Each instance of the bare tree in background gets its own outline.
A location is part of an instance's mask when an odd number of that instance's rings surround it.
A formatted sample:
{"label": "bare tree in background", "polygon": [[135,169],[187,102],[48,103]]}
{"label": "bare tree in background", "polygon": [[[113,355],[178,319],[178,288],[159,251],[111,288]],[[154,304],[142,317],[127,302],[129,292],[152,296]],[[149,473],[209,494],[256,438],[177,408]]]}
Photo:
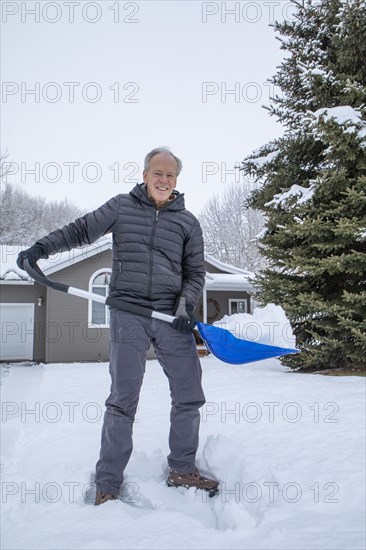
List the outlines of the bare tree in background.
{"label": "bare tree in background", "polygon": [[256,271],[264,266],[265,260],[261,255],[255,238],[264,227],[264,216],[257,211],[245,206],[246,200],[253,190],[253,186],[247,182],[233,183],[224,190],[222,194],[216,194],[208,200],[198,216],[203,231],[206,253],[211,255],[223,262],[252,271]]}
{"label": "bare tree in background", "polygon": [[13,245],[30,245],[46,234],[72,221],[84,213],[79,208],[65,199],[61,201],[46,202],[45,198],[30,195],[25,191],[8,183],[3,186],[0,191],[0,244]]}

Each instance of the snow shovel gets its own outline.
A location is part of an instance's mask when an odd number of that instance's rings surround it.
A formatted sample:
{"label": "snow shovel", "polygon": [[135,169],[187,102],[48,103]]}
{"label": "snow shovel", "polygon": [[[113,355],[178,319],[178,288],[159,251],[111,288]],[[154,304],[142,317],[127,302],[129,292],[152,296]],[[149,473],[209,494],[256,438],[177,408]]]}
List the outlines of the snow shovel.
{"label": "snow shovel", "polygon": [[[243,364],[291,354],[298,353],[300,350],[293,348],[286,348],[274,346],[237,338],[228,330],[200,322],[196,322],[196,327],[200,336],[211,353],[219,359],[224,362],[232,364]],[[38,265],[31,266],[27,258],[24,258],[24,268],[28,275],[37,282],[52,289],[90,300],[96,301],[117,309],[150,318],[158,319],[171,324],[176,317],[164,313],[158,312],[152,309],[127,302],[118,297],[106,297],[76,288],[67,285],[63,283],[50,280],[41,270]]]}

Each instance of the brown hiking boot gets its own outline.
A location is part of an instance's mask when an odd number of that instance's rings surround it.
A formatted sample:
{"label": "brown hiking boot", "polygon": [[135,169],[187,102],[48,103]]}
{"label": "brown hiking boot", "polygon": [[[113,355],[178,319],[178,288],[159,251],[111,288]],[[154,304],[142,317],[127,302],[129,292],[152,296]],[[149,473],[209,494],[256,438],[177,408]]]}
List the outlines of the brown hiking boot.
{"label": "brown hiking boot", "polygon": [[189,488],[194,487],[206,491],[209,495],[211,497],[215,496],[219,491],[219,482],[215,480],[207,478],[201,475],[197,468],[191,473],[183,474],[171,469],[167,478],[167,485],[170,487],[182,487]]}
{"label": "brown hiking boot", "polygon": [[96,506],[104,503],[109,500],[116,500],[117,498],[117,496],[113,494],[107,494],[97,490],[95,500],[95,504]]}

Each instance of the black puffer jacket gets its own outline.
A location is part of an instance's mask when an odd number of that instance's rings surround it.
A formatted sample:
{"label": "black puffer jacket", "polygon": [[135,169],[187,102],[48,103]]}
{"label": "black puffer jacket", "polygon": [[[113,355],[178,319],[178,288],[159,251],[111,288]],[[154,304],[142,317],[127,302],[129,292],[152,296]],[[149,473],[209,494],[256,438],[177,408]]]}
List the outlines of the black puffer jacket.
{"label": "black puffer jacket", "polygon": [[186,297],[188,307],[195,308],[204,284],[204,254],[202,233],[198,220],[184,206],[184,195],[174,191],[175,199],[159,210],[149,198],[144,184],[137,184],[130,193],[117,195],[96,210],[53,232],[38,241],[47,247],[49,255],[92,243],[107,233],[113,232],[113,263],[109,294],[113,296],[121,296],[124,300],[152,308],[156,310],[173,312],[178,297],[182,295]]}

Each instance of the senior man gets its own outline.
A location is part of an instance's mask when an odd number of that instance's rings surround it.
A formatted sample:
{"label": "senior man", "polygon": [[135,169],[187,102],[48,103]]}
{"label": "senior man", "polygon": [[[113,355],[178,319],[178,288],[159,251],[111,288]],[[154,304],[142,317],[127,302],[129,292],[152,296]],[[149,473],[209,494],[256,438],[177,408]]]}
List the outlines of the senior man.
{"label": "senior man", "polygon": [[[112,308],[110,314],[110,362],[111,390],[106,402],[106,409],[102,431],[100,458],[96,465],[96,505],[118,498],[125,469],[131,455],[133,425],[149,347],[153,344],[157,358],[169,380],[171,403],[167,485],[175,487],[193,487],[207,491],[211,497],[218,492],[218,482],[201,475],[194,463],[198,446],[200,417],[199,409],[205,402],[201,381],[202,373],[193,334],[195,323],[193,313],[203,289],[205,273],[203,239],[199,222],[185,207],[184,196],[175,189],[182,166],[181,160],[168,149],[162,147],[153,150],[146,155],[143,174],[143,183],[137,185],[127,194],[119,194],[97,209],[40,239],[30,248],[18,254],[18,265],[22,270],[25,257],[33,265],[41,258],[92,243],[107,233],[113,232],[113,262],[109,293],[126,304],[131,303],[176,315],[177,319],[171,324]],[[185,308],[177,307],[185,297]]]}

